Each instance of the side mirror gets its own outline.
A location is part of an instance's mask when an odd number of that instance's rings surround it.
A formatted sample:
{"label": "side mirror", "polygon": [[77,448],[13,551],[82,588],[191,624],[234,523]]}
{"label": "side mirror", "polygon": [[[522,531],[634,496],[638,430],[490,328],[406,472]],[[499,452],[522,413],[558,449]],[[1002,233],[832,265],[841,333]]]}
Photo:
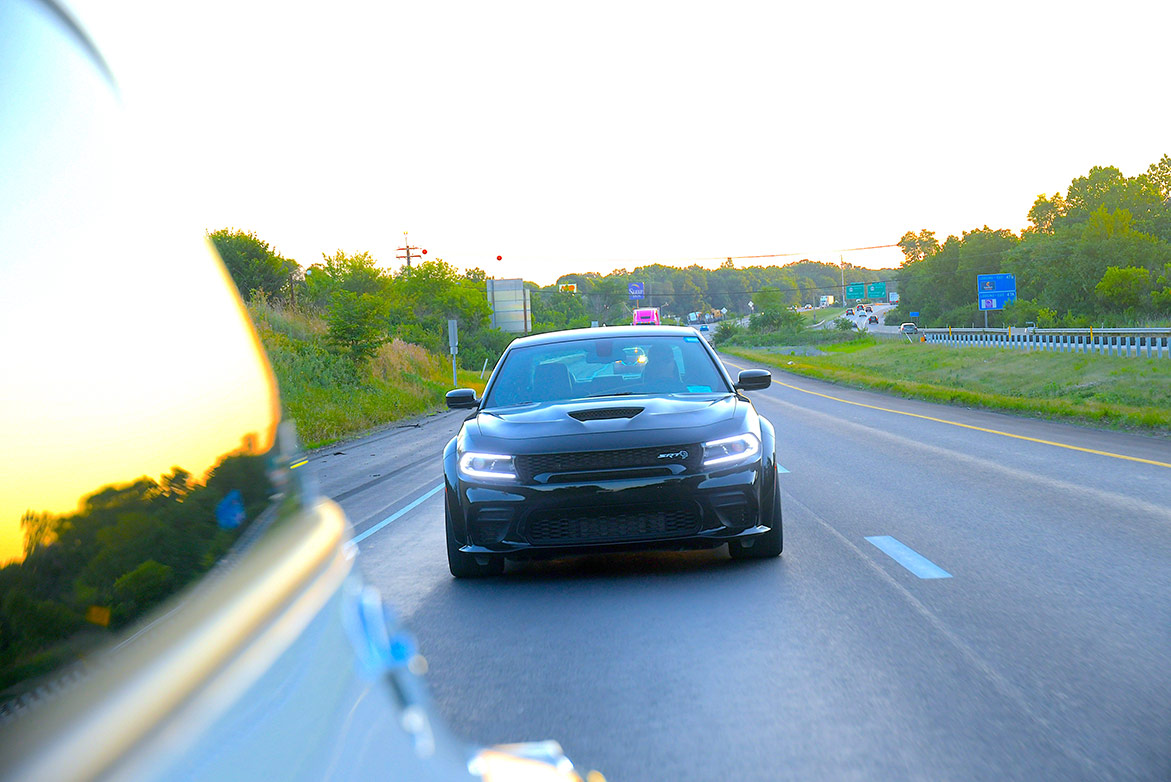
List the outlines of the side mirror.
{"label": "side mirror", "polygon": [[447,407],[450,409],[460,409],[473,408],[477,407],[480,401],[476,398],[474,390],[469,388],[459,388],[448,392],[445,396]]}
{"label": "side mirror", "polygon": [[739,374],[737,382],[734,387],[738,390],[750,391],[751,390],[761,390],[767,388],[771,385],[771,374],[768,370],[752,369],[742,370]]}

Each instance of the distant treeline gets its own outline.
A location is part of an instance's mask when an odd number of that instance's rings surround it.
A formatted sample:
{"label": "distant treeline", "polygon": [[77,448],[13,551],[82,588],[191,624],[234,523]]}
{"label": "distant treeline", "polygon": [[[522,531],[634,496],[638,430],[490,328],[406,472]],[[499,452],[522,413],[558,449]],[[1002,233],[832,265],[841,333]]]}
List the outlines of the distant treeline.
{"label": "distant treeline", "polygon": [[[381,344],[397,338],[440,354],[447,353],[447,318],[459,321],[460,366],[479,370],[486,358],[492,364],[513,337],[490,327],[491,312],[485,291],[486,272],[475,268],[462,272],[440,260],[430,260],[393,271],[382,269],[369,253],[348,255],[340,251],[305,269],[294,261],[282,257],[254,234],[227,228],[209,234],[244,299],[250,301],[258,297],[325,317],[333,349],[352,358],[356,366],[367,362]],[[847,264],[843,267],[804,260],[783,266],[734,268],[730,260],[714,270],[694,265],[684,269],[656,264],[630,270],[618,269],[604,275],[593,273],[563,275],[556,284],[544,287],[525,282],[531,293],[533,332],[590,326],[593,321],[610,325],[629,323],[633,304],[628,295],[628,283],[642,282],[645,296],[638,305],[659,307],[664,318],[685,323],[690,313],[712,313],[724,309],[733,314],[747,314],[763,302],[788,306],[817,303],[820,294],[841,295],[841,284],[891,279],[895,270],[871,270]],[[575,285],[573,293],[561,289],[565,285]]]}
{"label": "distant treeline", "polygon": [[329,327],[328,343],[332,350],[349,357],[357,375],[361,375],[380,346],[397,338],[441,355],[447,353],[447,320],[454,317],[459,323],[460,365],[478,370],[486,358],[494,362],[512,337],[490,326],[491,311],[485,293],[485,273],[476,268],[463,273],[441,260],[430,260],[392,272],[379,267],[375,258],[366,252],[350,255],[339,251],[304,269],[294,261],[282,257],[254,234],[227,228],[209,235],[245,301],[260,298],[279,303],[284,307],[324,317]]}
{"label": "distant treeline", "polygon": [[[894,269],[872,270],[848,264],[844,267],[805,260],[781,266],[736,268],[729,259],[716,269],[710,270],[696,265],[680,268],[656,264],[636,268],[631,271],[618,269],[606,275],[591,273],[562,275],[555,285],[538,289],[541,294],[534,297],[534,322],[561,328],[588,324],[589,319],[611,324],[628,322],[634,303],[629,299],[628,283],[642,283],[645,297],[637,302],[637,306],[658,307],[664,316],[684,322],[690,313],[710,313],[725,309],[730,313],[745,314],[752,312],[751,304],[759,309],[762,295],[779,294],[778,303],[788,306],[816,305],[820,295],[832,295],[841,300],[843,279],[847,283],[893,279]],[[576,295],[558,294],[560,285],[573,284],[578,289]]]}
{"label": "distant treeline", "polygon": [[911,311],[921,312],[921,326],[983,326],[983,315],[977,307],[977,274],[1012,273],[1016,277],[1017,301],[1002,312],[989,312],[989,326],[1036,324],[1040,327],[1127,326],[1167,322],[1171,315],[1171,156],[1165,155],[1141,174],[1127,178],[1116,167],[1096,167],[1071,182],[1065,194],[1039,195],[1028,213],[1029,227],[1018,237],[1008,230],[985,227],[947,238],[941,245],[932,231],[907,232],[899,242],[906,259],[899,272],[900,305],[890,320],[907,320]]}

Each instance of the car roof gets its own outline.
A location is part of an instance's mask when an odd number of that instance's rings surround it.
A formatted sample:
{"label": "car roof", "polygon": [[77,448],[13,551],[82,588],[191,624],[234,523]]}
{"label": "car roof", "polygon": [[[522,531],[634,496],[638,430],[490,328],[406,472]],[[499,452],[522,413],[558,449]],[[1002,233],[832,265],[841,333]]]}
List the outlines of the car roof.
{"label": "car roof", "polygon": [[518,338],[511,343],[510,347],[521,347],[600,338],[662,336],[695,336],[695,329],[689,326],[633,325],[577,329],[558,331]]}

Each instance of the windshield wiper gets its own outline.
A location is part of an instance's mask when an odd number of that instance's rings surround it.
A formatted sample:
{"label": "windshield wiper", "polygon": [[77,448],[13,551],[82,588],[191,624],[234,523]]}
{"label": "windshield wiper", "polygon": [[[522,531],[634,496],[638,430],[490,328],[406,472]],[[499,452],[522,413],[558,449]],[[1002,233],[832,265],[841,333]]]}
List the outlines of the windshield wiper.
{"label": "windshield wiper", "polygon": [[634,395],[641,392],[625,391],[609,393],[590,394],[587,398],[594,398],[610,396],[617,396]]}

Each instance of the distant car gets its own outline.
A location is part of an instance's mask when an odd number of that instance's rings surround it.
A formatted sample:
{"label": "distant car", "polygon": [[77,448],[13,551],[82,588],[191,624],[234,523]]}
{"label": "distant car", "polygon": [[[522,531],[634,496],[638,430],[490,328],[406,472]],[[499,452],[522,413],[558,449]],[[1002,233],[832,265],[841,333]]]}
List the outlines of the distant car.
{"label": "distant car", "polygon": [[707,324],[703,324],[699,327],[701,332],[705,332],[709,331],[709,328]]}
{"label": "distant car", "polygon": [[913,334],[919,332],[916,324],[911,322],[907,322],[900,325],[899,330],[901,333],[908,334]]}
{"label": "distant car", "polygon": [[867,305],[865,307],[865,311],[868,313],[874,312],[871,305]]}
{"label": "distant car", "polygon": [[852,316],[855,314],[854,309],[852,308],[847,308],[845,312],[845,315]]}
{"label": "distant car", "polygon": [[868,325],[869,324],[878,324],[878,318],[874,315],[870,315],[867,320]]}

